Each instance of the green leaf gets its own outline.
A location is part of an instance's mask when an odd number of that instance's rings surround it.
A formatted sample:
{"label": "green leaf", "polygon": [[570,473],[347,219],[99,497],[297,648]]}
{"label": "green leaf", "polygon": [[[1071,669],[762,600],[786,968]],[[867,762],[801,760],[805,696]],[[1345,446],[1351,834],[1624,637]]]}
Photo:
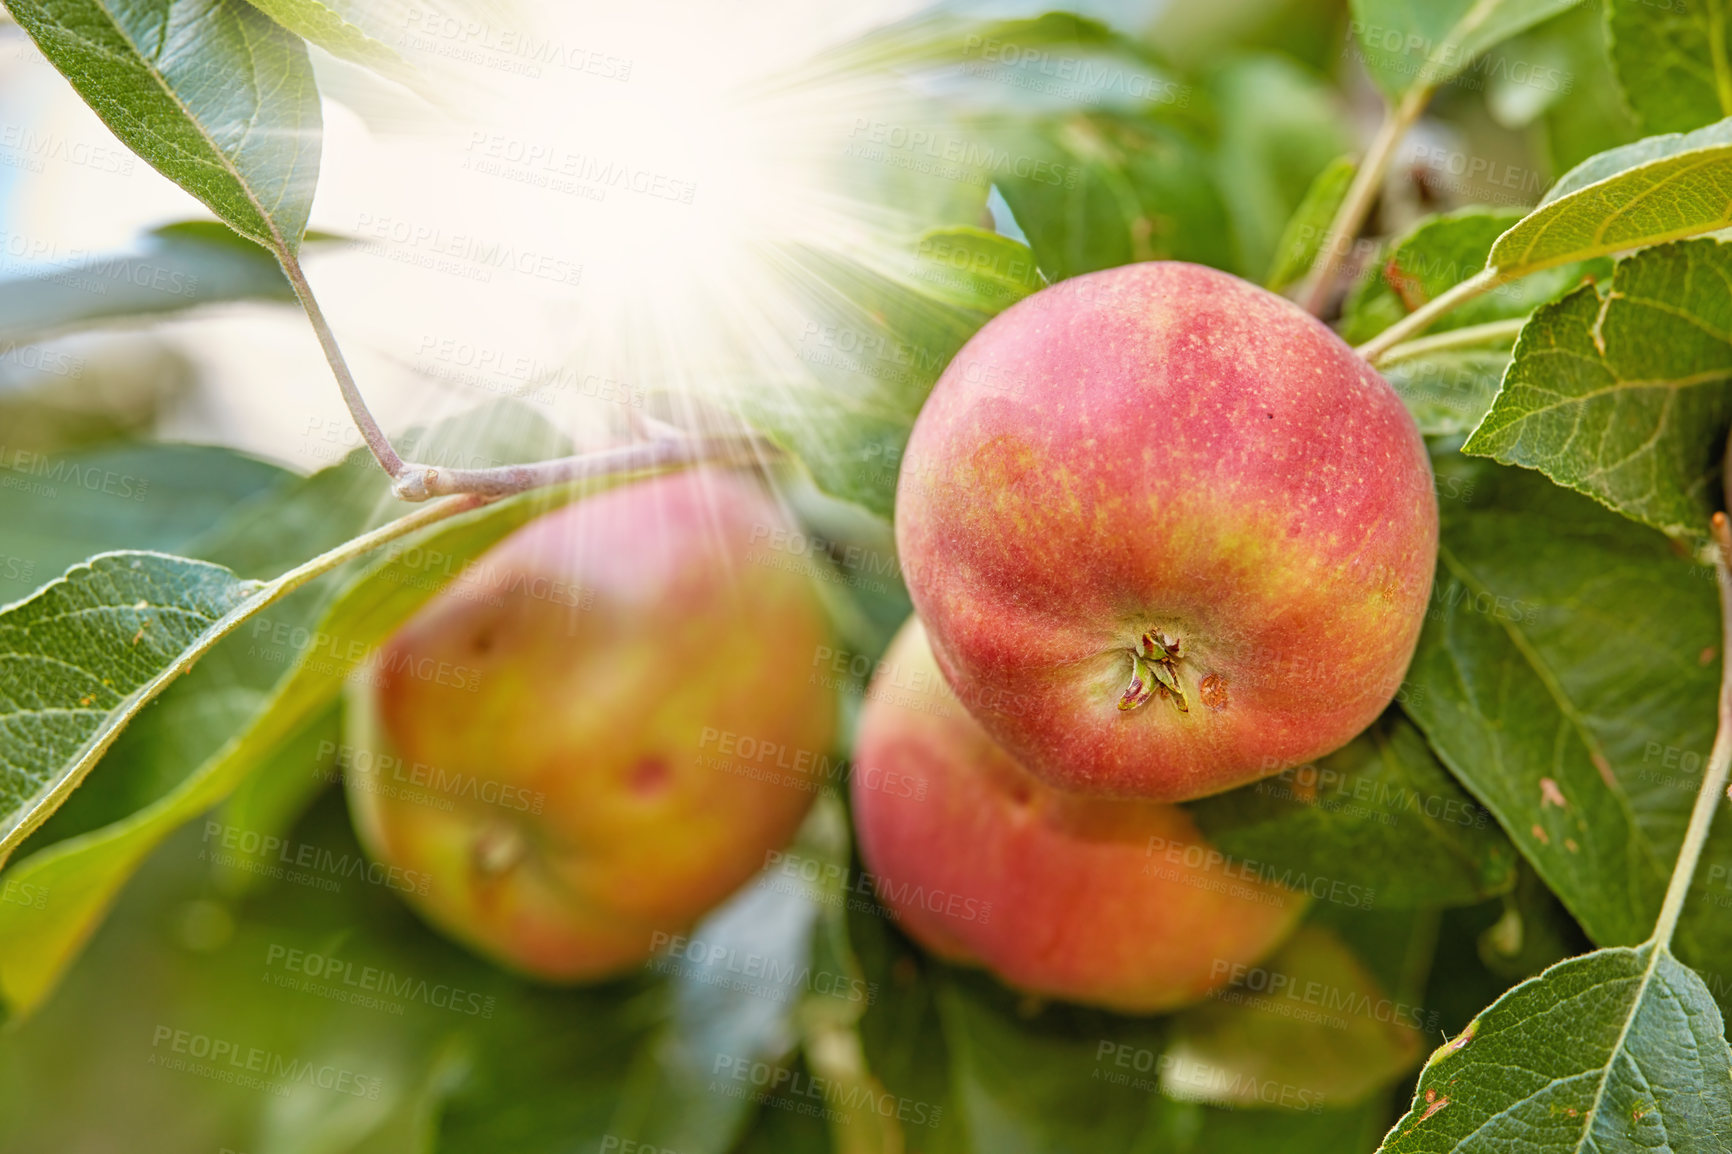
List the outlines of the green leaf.
{"label": "green leaf", "polygon": [[1211,86],[1222,127],[1215,163],[1218,184],[1229,212],[1238,248],[1236,267],[1252,272],[1268,269],[1279,253],[1283,230],[1312,189],[1313,182],[1334,162],[1339,168],[1341,155],[1355,144],[1346,128],[1338,94],[1318,78],[1281,56],[1250,56],[1233,62],[1215,74]]}
{"label": "green leaf", "polygon": [[1330,225],[1343,200],[1357,170],[1357,163],[1351,154],[1336,157],[1314,179],[1304,198],[1288,221],[1276,246],[1270,268],[1264,279],[1265,286],[1276,292],[1303,278],[1314,264]]}
{"label": "green leaf", "polygon": [[45,335],[99,326],[123,319],[170,314],[212,303],[246,300],[294,300],[292,289],[276,262],[256,246],[238,239],[232,231],[214,222],[185,222],[156,229],[147,235],[141,252],[93,257],[55,268],[51,273],[0,280],[0,343],[39,340]]}
{"label": "green leaf", "polygon": [[[571,993],[526,990],[504,1001],[505,1028],[491,1028],[471,1045],[476,1072],[464,1094],[451,1103],[441,1124],[441,1154],[486,1154],[504,1149],[525,1154],[564,1154],[579,1134],[587,1135],[586,1148],[603,1147],[606,1135],[651,1150],[725,1154],[744,1131],[754,1104],[749,1093],[726,1092],[742,1085],[756,1092],[761,1086],[735,1080],[737,1072],[766,1074],[782,1064],[796,1041],[794,1012],[814,971],[808,951],[817,908],[811,891],[760,878],[692,928],[687,941],[702,944],[704,961],[673,957],[644,967],[646,975],[664,971],[672,975],[633,1002],[618,985]],[[608,1053],[592,1022],[635,1031],[646,1017],[648,1027],[624,1053]]]}
{"label": "green leaf", "polygon": [[[1408,677],[1418,692],[1404,706],[1454,775],[1491,810],[1521,851],[1597,944],[1629,946],[1646,938],[1657,912],[1694,796],[1654,773],[1664,749],[1707,749],[1716,713],[1718,610],[1706,569],[1676,555],[1664,538],[1536,475],[1448,455],[1435,459],[1440,484],[1472,495],[1468,500],[1441,501],[1440,562],[1427,619]],[[1686,912],[1708,957],[1732,959],[1728,928],[1711,910],[1699,907]]]}
{"label": "green leaf", "polygon": [[1486,265],[1506,277],[1518,277],[1555,266],[1714,231],[1732,224],[1732,125],[1730,119],[1687,134],[1651,137],[1595,156],[1564,175],[1536,209],[1499,238]]}
{"label": "green leaf", "polygon": [[1656,4],[1648,0],[1607,0],[1611,56],[1623,94],[1648,134],[1685,132],[1732,115],[1732,28],[1727,0],[1693,0],[1676,4]]}
{"label": "green leaf", "polygon": [[1649,249],[1619,263],[1610,283],[1587,286],[1536,313],[1523,332],[1501,393],[1463,451],[1542,471],[1555,482],[1587,494],[1623,514],[1675,536],[1705,539],[1711,515],[1721,506],[1721,466],[1732,407],[1732,248],[1709,239]]}
{"label": "green leaf", "polygon": [[[934,1147],[960,1154],[1064,1154],[1093,1149],[1162,1151],[1177,1154],[1224,1154],[1276,1149],[1286,1154],[1316,1154],[1365,1149],[1388,1119],[1382,1101],[1333,1110],[1307,1087],[1249,1074],[1234,1075],[1239,1093],[1255,1096],[1264,1109],[1229,1109],[1173,1100],[1161,1092],[1164,1071],[1173,1070],[1176,1059],[1166,1048],[1167,1031],[1161,1019],[1133,1019],[1057,1006],[1024,1013],[981,982],[940,979],[937,994],[953,1085],[952,1102]],[[1211,1077],[1204,1067],[1186,1067],[1194,1081]]]}
{"label": "green leaf", "polygon": [[1410,92],[1433,89],[1465,72],[1486,49],[1577,4],[1581,0],[1352,0],[1353,30],[1357,33],[1367,70],[1386,96],[1395,101]]}
{"label": "green leaf", "polygon": [[970,228],[946,228],[927,231],[902,253],[839,257],[807,251],[790,251],[785,259],[809,285],[812,300],[797,352],[808,376],[776,390],[755,381],[733,399],[751,421],[804,463],[819,489],[888,518],[892,510],[903,445],[930,388],[957,351],[989,317],[1043,284],[1027,247],[1008,238]]}
{"label": "green leaf", "polygon": [[295,253],[304,231],[317,177],[321,135],[319,99],[304,42],[241,0],[11,0],[10,13],[91,108],[130,149],[204,203],[236,231],[276,253]]}
{"label": "green leaf", "polygon": [[1042,270],[1052,281],[1140,261],[1175,259],[1234,269],[1242,268],[1233,247],[1231,219],[1206,149],[1193,132],[1170,115],[1100,110],[1030,120],[1027,116],[979,123],[985,146],[1010,159],[1012,170],[995,181],[1023,228]]}
{"label": "green leaf", "polygon": [[1237,858],[1292,866],[1374,892],[1377,908],[1470,904],[1513,887],[1518,856],[1489,814],[1455,783],[1411,724],[1392,713],[1340,751],[1245,787],[1191,804],[1188,808],[1211,843]]}
{"label": "green leaf", "polygon": [[975,228],[954,227],[930,230],[921,236],[917,246],[917,262],[909,278],[919,280],[923,289],[935,298],[960,308],[993,314],[1045,286],[1028,245],[999,234]]}
{"label": "green leaf", "polygon": [[292,475],[273,465],[223,448],[140,442],[60,455],[40,454],[21,447],[0,451],[0,525],[5,526],[4,558],[0,560],[0,604],[22,598],[78,562],[100,552],[122,549],[193,555],[195,540],[235,504],[266,492]]}
{"label": "green leaf", "polygon": [[[150,856],[107,924],[42,1013],[0,1033],[0,1106],[9,1150],[122,1149],[138,1154],[228,1149],[300,1154],[414,1154],[505,1151],[532,1154],[604,1149],[607,1137],[665,1148],[666,1134],[681,1130],[680,1154],[725,1154],[753,1108],[749,1098],[724,1096],[688,1076],[694,1064],[709,1073],[718,1052],[768,1066],[781,1060],[794,1033],[774,982],[742,983],[726,961],[671,977],[642,972],[588,988],[557,988],[518,978],[434,933],[414,916],[390,880],[374,882],[338,795],[330,795],[279,841],[259,890],[242,903],[209,892],[205,871],[258,830],[212,818],[180,831]],[[797,973],[812,910],[803,892],[754,886],[694,928],[692,938],[735,947],[734,967],[755,956]],[[276,1054],[258,1083],[288,1083],[304,1063],[331,1066],[322,1085],[307,1076],[283,1096],[244,1081],[204,1077],[193,1062],[177,1065],[175,1030],[183,1051],[194,1034]],[[299,741],[274,756],[268,772],[303,777],[317,765],[315,748]],[[335,1086],[337,1069],[368,1079],[355,1094]]]}
{"label": "green leaf", "polygon": [[[24,860],[7,876],[16,884],[40,886],[55,896],[43,909],[8,906],[0,910],[0,993],[16,1012],[39,1003],[105,912],[124,879],[167,834],[228,796],[268,752],[309,724],[338,695],[344,680],[401,621],[461,570],[460,566],[530,519],[587,492],[596,492],[624,480],[612,478],[584,486],[536,491],[457,517],[401,546],[342,591],[311,630],[289,632],[303,646],[294,665],[241,733],[157,800],[110,825],[55,844]],[[242,606],[230,628],[258,607]]]}
{"label": "green leaf", "polygon": [[384,18],[394,7],[368,3],[364,0],[252,0],[253,5],[291,32],[335,55],[372,69],[389,78],[409,83],[418,79],[414,69],[387,40],[394,32],[400,37],[405,29],[402,22],[394,24]]}
{"label": "green leaf", "polygon": [[[1537,55],[1557,70],[1547,77],[1561,76],[1556,94],[1548,92],[1539,126],[1543,129],[1545,154],[1554,173],[1563,172],[1595,154],[1635,141],[1643,134],[1625,102],[1609,57],[1603,0],[1590,0],[1539,26],[1505,47],[1513,64],[1529,64],[1528,79],[1533,81],[1531,62]],[[1510,74],[1513,82],[1517,71],[1512,67]]]}
{"label": "green leaf", "polygon": [[1718,1154],[1732,1146],[1732,1053],[1724,1038],[1722,1016],[1700,979],[1661,946],[1650,942],[1636,949],[1614,948],[1567,960],[1504,995],[1457,1037],[1433,1053],[1419,1081],[1411,1110],[1391,1131],[1380,1149],[1387,1154],[1468,1154],[1482,1150],[1669,1151],[1678,1154]]}
{"label": "green leaf", "polygon": [[9,854],[81,781],[131,717],[204,652],[270,600],[271,591],[218,566],[148,551],[102,554],[0,613],[0,730],[6,737],[0,752],[0,855]]}
{"label": "green leaf", "polygon": [[1425,436],[1450,436],[1468,433],[1479,425],[1494,401],[1512,356],[1506,340],[1505,347],[1469,348],[1442,350],[1381,365],[1380,370],[1410,412]]}
{"label": "green leaf", "polygon": [[1423,1052],[1427,1013],[1390,995],[1337,935],[1319,926],[1303,927],[1275,953],[1211,995],[1210,1000],[1176,1015],[1161,1084],[1170,1097],[1244,1109],[1269,1108],[1263,1088],[1271,1084],[1289,1088],[1289,1098],[1298,1103],[1321,1102],[1332,1108],[1363,1102],[1414,1066]]}

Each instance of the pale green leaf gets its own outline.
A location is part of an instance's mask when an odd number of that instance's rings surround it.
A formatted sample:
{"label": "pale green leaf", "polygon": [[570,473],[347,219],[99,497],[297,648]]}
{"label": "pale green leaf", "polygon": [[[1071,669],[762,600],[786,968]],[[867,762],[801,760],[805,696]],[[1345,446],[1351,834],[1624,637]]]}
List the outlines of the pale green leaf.
{"label": "pale green leaf", "polygon": [[250,0],[254,5],[286,29],[333,54],[369,68],[393,79],[408,80],[415,78],[413,68],[390,42],[394,30],[384,15],[395,12],[400,21],[394,29],[396,37],[402,37],[407,23],[407,13],[395,4],[370,3],[366,0]]}
{"label": "pale green leaf", "polygon": [[0,280],[0,342],[35,341],[46,335],[93,327],[121,320],[174,313],[213,303],[241,300],[294,300],[293,291],[275,260],[216,222],[191,221],[163,227],[148,233],[139,251],[93,256],[44,273]]}
{"label": "pale green leaf", "polygon": [[1336,1108],[1361,1102],[1415,1066],[1426,1045],[1426,1013],[1393,998],[1337,935],[1319,926],[1303,926],[1275,952],[1202,1003],[1177,1015],[1162,1075],[1163,1090],[1171,1097],[1235,1108],[1268,1108],[1261,1089],[1271,1084],[1287,1088],[1290,1101],[1314,1101]]}
{"label": "pale green leaf", "polygon": [[1330,225],[1343,200],[1357,170],[1357,163],[1350,154],[1335,158],[1316,176],[1302,201],[1289,219],[1275,248],[1272,262],[1264,281],[1265,286],[1274,291],[1279,291],[1305,276],[1314,263]]}
{"label": "pale green leaf", "polygon": [[1501,236],[1489,254],[1487,267],[1510,279],[1563,264],[1701,234],[1732,225],[1732,120],[1725,120],[1688,134],[1651,137],[1592,157],[1563,176],[1535,210]]}
{"label": "pale green leaf", "polygon": [[1511,358],[1508,340],[1480,348],[1461,348],[1435,352],[1380,366],[1381,372],[1409,410],[1423,434],[1430,436],[1447,436],[1468,433],[1479,425],[1494,401]]}
{"label": "pale green leaf", "polygon": [[57,70],[128,147],[205,204],[236,231],[275,252],[295,252],[302,238],[317,178],[321,136],[320,103],[304,42],[241,0],[10,0],[9,10]]}
{"label": "pale green leaf", "polygon": [[1581,0],[1352,0],[1353,25],[1367,70],[1389,99],[1396,100],[1411,91],[1435,88],[1468,70],[1488,48],[1577,4]]}

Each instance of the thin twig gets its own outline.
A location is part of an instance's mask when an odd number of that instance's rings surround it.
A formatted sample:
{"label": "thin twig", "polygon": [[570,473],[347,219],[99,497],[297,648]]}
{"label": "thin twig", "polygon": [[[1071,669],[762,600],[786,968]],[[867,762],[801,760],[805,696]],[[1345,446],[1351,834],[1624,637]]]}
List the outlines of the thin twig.
{"label": "thin twig", "polygon": [[1304,307],[1314,315],[1320,315],[1331,294],[1340,264],[1364,223],[1381,190],[1388,167],[1398,145],[1421,114],[1431,95],[1431,89],[1417,86],[1405,95],[1399,104],[1387,107],[1382,121],[1332,221],[1314,264],[1304,299]]}
{"label": "thin twig", "polygon": [[401,458],[376,420],[365,401],[294,253],[278,252],[279,261],[320,341],[345,403],[374,458],[392,480],[394,496],[412,503],[439,496],[470,495],[493,499],[539,487],[610,474],[701,463],[754,464],[779,453],[768,441],[749,433],[706,436],[687,434],[659,421],[644,419],[634,424],[634,433],[652,438],[633,445],[533,463],[477,469],[444,468]]}
{"label": "thin twig", "polygon": [[1502,270],[1493,268],[1484,270],[1428,302],[1356,349],[1360,356],[1374,365],[1380,362],[1391,348],[1422,332],[1439,318],[1464,303],[1499,287],[1512,278]]}
{"label": "thin twig", "polygon": [[1732,770],[1732,535],[1725,513],[1714,514],[1713,532],[1717,547],[1714,552],[1722,612],[1722,672],[1717,733],[1679,855],[1665,895],[1652,940],[1664,947],[1670,944],[1711,827]]}
{"label": "thin twig", "polygon": [[320,308],[296,256],[286,250],[276,253],[282,268],[319,339],[329,365],[337,381],[343,399],[352,418],[377,462],[394,481],[404,477],[405,464],[370,411],[348,367],[333,333]]}
{"label": "thin twig", "polygon": [[1379,356],[1376,363],[1381,367],[1439,352],[1509,343],[1515,340],[1526,323],[1527,316],[1448,330],[1444,332],[1403,342],[1390,348]]}
{"label": "thin twig", "polygon": [[779,455],[779,450],[761,438],[747,434],[699,436],[681,434],[609,449],[526,464],[477,469],[447,469],[408,463],[406,476],[395,486],[398,497],[412,501],[453,494],[473,494],[490,499],[553,484],[608,475],[704,463],[746,465]]}

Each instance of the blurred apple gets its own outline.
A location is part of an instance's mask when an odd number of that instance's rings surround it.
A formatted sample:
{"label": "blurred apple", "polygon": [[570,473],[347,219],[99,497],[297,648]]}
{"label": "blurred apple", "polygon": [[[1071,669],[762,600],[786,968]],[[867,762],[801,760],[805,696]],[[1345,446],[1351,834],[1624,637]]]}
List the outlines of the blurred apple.
{"label": "blurred apple", "polygon": [[500,543],[415,614],[381,650],[351,701],[347,793],[359,838],[375,858],[431,878],[425,892],[407,896],[442,931],[514,970],[556,982],[601,978],[644,962],[657,942],[688,927],[758,871],[769,852],[788,842],[809,806],[834,733],[835,698],[804,675],[828,636],[824,611],[804,567],[760,563],[769,555],[754,546],[787,528],[779,508],[756,483],[731,473],[690,471],[620,487],[543,516]]}

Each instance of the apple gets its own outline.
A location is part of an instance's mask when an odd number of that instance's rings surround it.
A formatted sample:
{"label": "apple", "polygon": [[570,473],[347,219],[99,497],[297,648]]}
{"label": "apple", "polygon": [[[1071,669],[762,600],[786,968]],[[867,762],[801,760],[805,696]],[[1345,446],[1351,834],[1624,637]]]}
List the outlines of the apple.
{"label": "apple", "polygon": [[891,644],[874,678],[860,716],[850,786],[860,851],[879,897],[909,935],[944,960],[986,967],[1014,989],[1133,1013],[1158,1013],[1196,1000],[1275,948],[1291,930],[1307,904],[1304,896],[1240,870],[1204,840],[1185,811],[1170,804],[1083,796],[1057,791],[1025,771],[996,744],[947,688],[918,619],[910,619]]}
{"label": "apple", "polygon": [[787,844],[812,801],[836,725],[835,695],[804,675],[827,640],[826,614],[802,562],[773,553],[765,543],[788,538],[781,510],[755,482],[720,471],[688,471],[619,487],[538,518],[501,542],[413,615],[381,649],[353,698],[347,788],[355,828],[369,853],[425,885],[398,887],[434,926],[513,970],[556,982],[602,978],[639,964],[759,871],[769,852]]}
{"label": "apple", "polygon": [[1437,506],[1429,460],[1414,422],[1386,382],[1326,327],[1283,298],[1211,268],[1163,261],[1117,268],[1064,281],[1027,298],[991,321],[949,363],[918,417],[905,454],[896,499],[896,536],[907,582],[944,674],[987,731],[1025,767],[1055,787],[1101,795],[1174,802],[1219,792],[1333,751],[1372,723],[1396,693],[1420,632],[1437,557]]}

